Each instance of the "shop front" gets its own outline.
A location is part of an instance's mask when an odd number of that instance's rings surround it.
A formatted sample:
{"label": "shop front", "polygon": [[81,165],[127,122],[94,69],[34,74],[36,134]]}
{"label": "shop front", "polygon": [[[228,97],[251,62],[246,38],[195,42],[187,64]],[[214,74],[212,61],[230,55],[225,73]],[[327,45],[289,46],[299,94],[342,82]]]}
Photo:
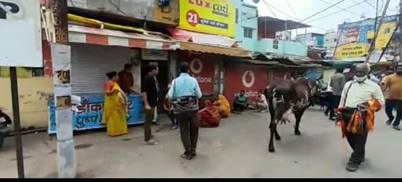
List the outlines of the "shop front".
{"label": "shop front", "polygon": [[[160,37],[133,33],[128,33],[110,30],[85,27],[74,25],[69,25],[69,37],[71,49],[71,73],[72,95],[79,103],[73,101],[73,130],[76,131],[102,128],[106,126],[101,125],[104,105],[104,85],[107,80],[106,73],[114,71],[119,72],[123,70],[125,64],[132,64],[132,71],[134,79],[134,90],[137,94],[132,94],[128,96],[129,103],[128,108],[129,116],[127,120],[128,125],[141,124],[144,122],[143,105],[143,101],[140,94],[141,86],[141,77],[142,71],[141,66],[143,57],[142,50],[156,50],[167,51],[175,49],[175,42]],[[49,125],[48,132],[52,134],[56,132],[55,105],[53,100],[50,100],[48,109],[49,117]]]}
{"label": "shop front", "polygon": [[225,62],[225,71],[224,77],[225,81],[224,86],[224,94],[232,104],[235,98],[239,94],[241,90],[244,90],[249,98],[249,102],[255,102],[257,99],[257,95],[258,91],[264,91],[269,84],[269,67],[264,65],[255,65],[251,64],[241,63]]}

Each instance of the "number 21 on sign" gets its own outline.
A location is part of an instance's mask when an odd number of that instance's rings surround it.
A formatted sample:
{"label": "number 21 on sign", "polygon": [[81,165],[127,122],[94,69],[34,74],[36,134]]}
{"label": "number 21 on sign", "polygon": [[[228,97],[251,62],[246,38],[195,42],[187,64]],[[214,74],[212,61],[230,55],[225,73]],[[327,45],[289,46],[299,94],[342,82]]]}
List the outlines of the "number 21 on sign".
{"label": "number 21 on sign", "polygon": [[195,11],[194,10],[190,10],[189,12],[188,10],[187,16],[187,20],[190,25],[194,27],[198,24],[199,24],[200,18],[199,19],[199,14]]}

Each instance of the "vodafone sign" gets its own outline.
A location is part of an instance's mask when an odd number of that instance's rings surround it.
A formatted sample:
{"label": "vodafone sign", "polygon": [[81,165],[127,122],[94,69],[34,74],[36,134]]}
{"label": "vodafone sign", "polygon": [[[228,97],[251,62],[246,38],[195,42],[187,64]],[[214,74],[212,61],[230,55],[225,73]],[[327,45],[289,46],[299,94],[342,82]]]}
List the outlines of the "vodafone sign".
{"label": "vodafone sign", "polygon": [[198,82],[200,86],[202,93],[213,93],[214,86],[215,66],[215,60],[214,56],[206,55],[191,55],[185,52],[180,54],[179,60],[183,62],[188,62],[190,67],[189,72],[190,70],[190,75],[197,79]]}
{"label": "vodafone sign", "polygon": [[268,75],[268,71],[266,67],[253,65],[241,64],[226,66],[225,69],[225,95],[231,103],[233,102],[236,96],[241,90],[245,90],[246,94],[249,98],[249,101],[254,101],[257,99],[257,95],[258,91],[262,91],[268,86],[269,82]]}
{"label": "vodafone sign", "polygon": [[191,61],[190,65],[190,69],[192,73],[196,74],[200,74],[202,72],[203,66],[203,65],[200,59],[195,59]]}
{"label": "vodafone sign", "polygon": [[255,75],[253,71],[248,71],[244,72],[244,73],[242,77],[242,82],[244,86],[244,87],[249,88],[250,88],[254,85],[255,81]]}

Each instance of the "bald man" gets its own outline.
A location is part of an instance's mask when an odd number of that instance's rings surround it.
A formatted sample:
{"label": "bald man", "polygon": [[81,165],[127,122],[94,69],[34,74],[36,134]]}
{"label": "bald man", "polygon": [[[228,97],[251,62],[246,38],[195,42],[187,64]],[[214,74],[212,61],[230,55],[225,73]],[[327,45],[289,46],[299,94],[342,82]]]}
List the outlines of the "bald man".
{"label": "bald man", "polygon": [[383,106],[385,101],[380,86],[369,80],[368,75],[370,71],[370,67],[366,64],[359,64],[356,68],[355,79],[346,83],[342,92],[339,108],[343,108],[342,112],[337,115],[338,122],[342,117],[347,127],[351,119],[353,114],[357,111],[361,112],[363,116],[363,125],[359,127],[359,132],[347,131],[346,136],[348,142],[353,150],[353,152],[349,161],[346,168],[347,171],[354,172],[358,169],[360,165],[365,159],[365,148],[368,132],[367,127],[362,127],[367,125],[367,117],[364,117],[367,113],[366,111],[369,100],[376,99]]}

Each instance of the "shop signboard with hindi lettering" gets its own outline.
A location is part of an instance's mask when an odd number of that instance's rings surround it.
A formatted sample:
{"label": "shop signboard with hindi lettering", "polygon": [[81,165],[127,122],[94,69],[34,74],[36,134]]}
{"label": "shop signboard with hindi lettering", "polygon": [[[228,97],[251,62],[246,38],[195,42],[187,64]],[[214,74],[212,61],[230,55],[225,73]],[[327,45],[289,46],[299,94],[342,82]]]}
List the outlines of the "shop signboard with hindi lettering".
{"label": "shop signboard with hindi lettering", "polygon": [[180,19],[179,28],[196,32],[226,36],[231,37],[235,37],[236,5],[228,0],[180,0]]}
{"label": "shop signboard with hindi lettering", "polygon": [[[77,110],[73,111],[72,121],[73,127],[72,125],[73,131],[79,131],[104,128],[107,126],[101,124],[102,120],[104,104],[104,98],[101,96],[85,96],[81,98],[81,105],[76,106]],[[128,96],[128,113],[127,124],[130,125],[143,124],[145,120],[143,109],[143,101],[141,96]],[[55,114],[56,110],[54,100],[49,100],[48,117],[48,134],[55,134],[57,130],[56,127],[56,123]]]}
{"label": "shop signboard with hindi lettering", "polygon": [[[371,19],[362,20],[357,22],[345,23],[338,26],[338,38],[339,38],[337,51],[336,52],[336,59],[354,58],[361,57],[365,57],[368,53],[369,46],[375,35],[374,31],[375,19]],[[394,15],[392,16],[388,16],[383,18],[383,23],[377,27],[378,32],[378,36],[376,40],[375,46],[375,50],[383,51],[383,50],[391,40],[392,37],[397,27],[398,16]],[[366,44],[368,46],[362,46]]]}
{"label": "shop signboard with hindi lettering", "polygon": [[40,4],[40,0],[0,0],[0,62],[0,66],[21,67],[43,67],[41,27]]}

